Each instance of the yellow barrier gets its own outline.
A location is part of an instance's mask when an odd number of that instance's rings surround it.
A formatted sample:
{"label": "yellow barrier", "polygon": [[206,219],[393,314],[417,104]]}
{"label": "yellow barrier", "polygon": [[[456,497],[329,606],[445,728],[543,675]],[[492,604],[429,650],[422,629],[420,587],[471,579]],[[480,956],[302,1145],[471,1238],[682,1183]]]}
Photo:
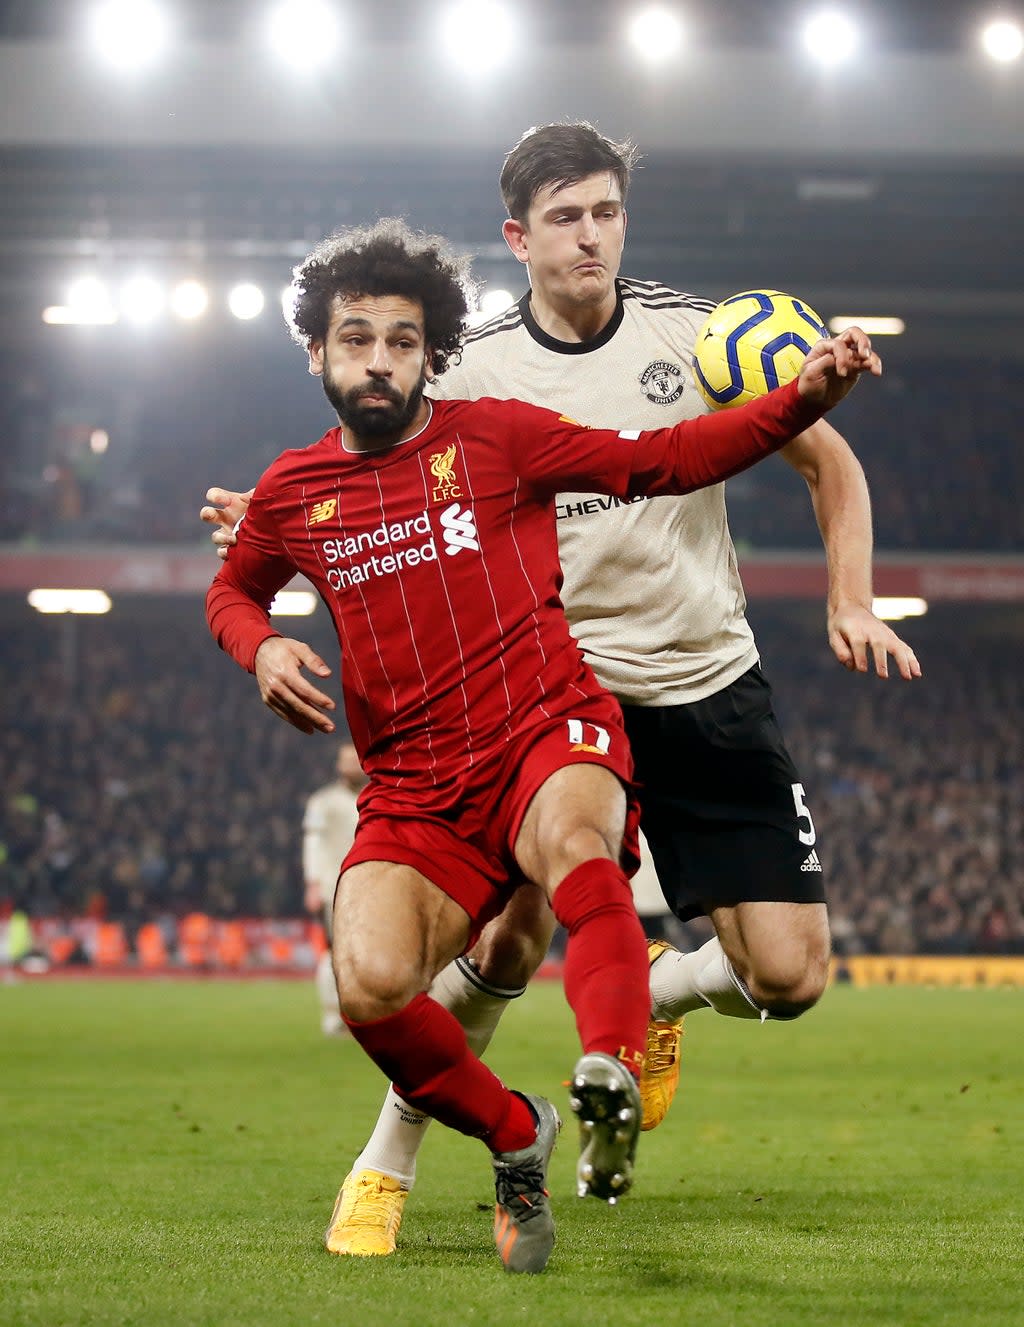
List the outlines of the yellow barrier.
{"label": "yellow barrier", "polygon": [[905,984],[950,987],[1024,987],[1024,957],[979,956],[875,955],[860,955],[832,959],[832,980],[848,980],[856,987]]}

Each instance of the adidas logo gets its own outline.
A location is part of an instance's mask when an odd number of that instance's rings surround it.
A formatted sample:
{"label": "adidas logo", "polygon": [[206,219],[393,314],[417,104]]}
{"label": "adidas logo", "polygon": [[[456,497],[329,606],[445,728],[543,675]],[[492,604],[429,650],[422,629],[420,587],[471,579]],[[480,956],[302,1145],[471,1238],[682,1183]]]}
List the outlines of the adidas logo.
{"label": "adidas logo", "polygon": [[801,865],[800,870],[803,872],[821,872],[822,868],[816,849],[812,849],[809,855]]}

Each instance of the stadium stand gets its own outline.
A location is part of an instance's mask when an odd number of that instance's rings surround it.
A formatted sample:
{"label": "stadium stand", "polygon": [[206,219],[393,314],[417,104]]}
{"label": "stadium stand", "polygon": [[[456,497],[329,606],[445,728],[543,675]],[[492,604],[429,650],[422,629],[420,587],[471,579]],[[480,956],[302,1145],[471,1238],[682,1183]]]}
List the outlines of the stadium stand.
{"label": "stadium stand", "polygon": [[[146,362],[131,381],[102,380],[85,355],[43,393],[37,374],[17,353],[0,351],[0,393],[12,404],[0,450],[0,517],[7,541],[197,543],[203,536],[195,518],[204,478],[247,488],[282,448],[308,445],[333,423],[319,394],[307,391],[301,358],[276,325],[264,331],[259,373],[254,375],[235,345],[226,345],[212,365],[193,347],[178,345],[154,366]],[[895,352],[883,381],[854,395],[835,421],[857,448],[873,492],[877,546],[888,550],[1013,552],[1024,546],[1024,521],[1017,495],[1024,490],[1024,449],[1014,404],[1020,364],[961,361],[946,365],[938,382],[932,364],[913,360],[901,363]],[[731,525],[739,547],[809,549],[821,546],[802,480],[785,464],[759,466],[730,483]],[[89,441],[94,428],[118,418],[126,421],[127,437],[114,432],[109,453],[95,455]],[[246,382],[244,402],[230,387],[232,380]]]}
{"label": "stadium stand", "polygon": [[[62,638],[72,623],[6,605],[0,748],[0,901],[20,902],[34,919],[85,917],[121,928],[141,966],[157,965],[160,941],[172,960],[198,969],[264,962],[286,968],[309,938],[301,923],[264,934],[259,944],[224,923],[235,919],[296,917],[301,897],[299,828],[305,796],[326,776],[331,752],[289,728],[259,705],[253,682],[222,657],[206,636],[198,607],[184,600],[127,600],[106,619],[76,619],[75,675],[69,684]],[[924,664],[925,680],[915,685],[846,675],[827,650],[817,608],[785,603],[754,605],[753,621],[791,747],[804,777],[828,877],[837,952],[847,955],[879,953],[1024,954],[1024,682],[1018,665],[1023,627],[1016,609],[945,607],[906,627]],[[320,614],[302,624],[315,647],[328,649]]]}

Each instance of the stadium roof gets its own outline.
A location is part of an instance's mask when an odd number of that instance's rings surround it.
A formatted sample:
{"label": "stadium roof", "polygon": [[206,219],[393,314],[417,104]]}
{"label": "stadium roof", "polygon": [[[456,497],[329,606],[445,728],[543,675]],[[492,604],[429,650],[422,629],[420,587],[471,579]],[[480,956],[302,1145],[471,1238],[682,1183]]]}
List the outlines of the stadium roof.
{"label": "stadium roof", "polygon": [[72,23],[80,4],[5,3],[0,8],[0,336],[18,339],[74,273],[94,267],[116,275],[142,263],[171,277],[236,273],[283,285],[291,266],[321,234],[339,224],[396,212],[477,254],[480,271],[492,282],[518,291],[523,277],[500,241],[496,178],[502,154],[529,123],[585,116],[614,136],[632,134],[646,154],[631,201],[628,272],[713,296],[756,285],[793,288],[827,315],[896,314],[908,320],[907,348],[1024,354],[1024,102],[1021,64],[996,70],[969,49],[968,28],[981,17],[972,4],[858,5],[873,34],[871,56],[827,76],[800,64],[778,36],[800,8],[756,5],[688,6],[700,46],[675,69],[639,71],[613,37],[624,6],[606,3],[522,4],[516,9],[534,39],[527,55],[487,81],[466,82],[428,58],[421,5],[377,4],[372,33],[357,33],[337,69],[297,80],[274,76],[238,25],[261,6],[170,1],[184,43],[165,69],[141,79],[118,79],[86,60]]}

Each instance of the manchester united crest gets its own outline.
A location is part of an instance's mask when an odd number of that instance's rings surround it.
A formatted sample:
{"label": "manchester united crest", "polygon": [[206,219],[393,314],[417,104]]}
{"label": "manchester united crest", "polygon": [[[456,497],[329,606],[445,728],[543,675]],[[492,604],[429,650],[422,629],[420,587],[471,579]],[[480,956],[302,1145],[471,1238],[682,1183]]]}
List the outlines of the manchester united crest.
{"label": "manchester united crest", "polygon": [[680,366],[671,362],[659,360],[649,364],[639,378],[640,384],[646,398],[652,402],[661,405],[669,405],[678,400],[683,393],[685,382]]}

